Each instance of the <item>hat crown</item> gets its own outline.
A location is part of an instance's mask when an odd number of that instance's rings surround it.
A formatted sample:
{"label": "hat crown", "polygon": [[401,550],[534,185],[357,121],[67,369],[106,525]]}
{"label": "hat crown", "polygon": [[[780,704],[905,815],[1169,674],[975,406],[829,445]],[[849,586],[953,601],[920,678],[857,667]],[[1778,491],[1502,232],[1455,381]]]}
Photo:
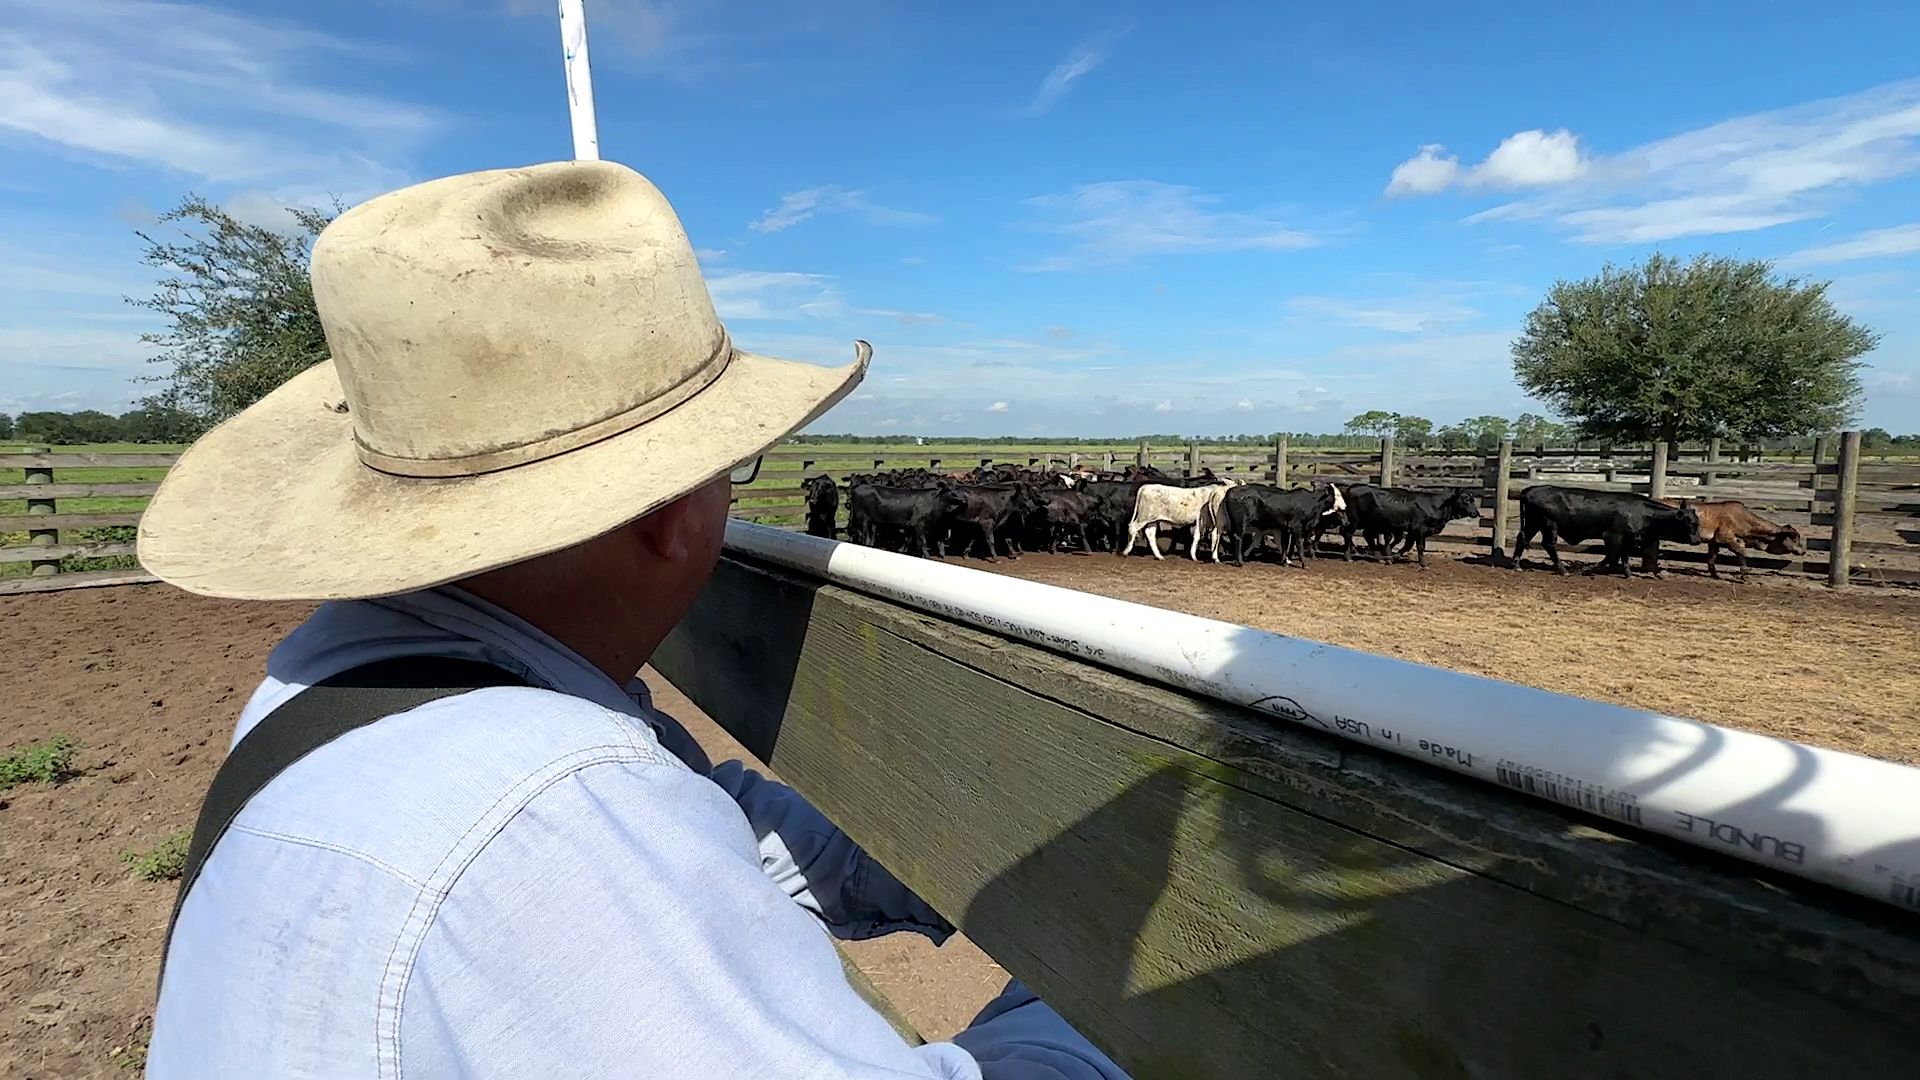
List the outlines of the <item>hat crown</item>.
{"label": "hat crown", "polygon": [[732,352],[682,225],[659,189],[630,167],[607,161],[578,161],[472,173],[418,184],[368,201],[342,214],[317,237],[310,262],[314,295],[363,462],[385,472],[418,476],[472,475],[548,457],[629,429],[672,409],[724,371]]}

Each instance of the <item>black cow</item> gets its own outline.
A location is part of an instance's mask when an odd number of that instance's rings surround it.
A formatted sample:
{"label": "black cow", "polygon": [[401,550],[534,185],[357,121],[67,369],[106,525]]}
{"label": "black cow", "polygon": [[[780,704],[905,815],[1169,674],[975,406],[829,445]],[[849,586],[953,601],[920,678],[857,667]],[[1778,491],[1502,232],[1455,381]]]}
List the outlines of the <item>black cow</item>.
{"label": "black cow", "polygon": [[[1006,541],[1010,558],[1019,558],[1018,529],[1006,529],[1007,525],[1023,519],[1040,504],[1029,484],[1005,485],[958,485],[944,489],[950,500],[944,504],[954,524],[970,526],[981,534],[987,545],[987,561],[996,561],[998,542]],[[972,540],[970,536],[958,553],[964,556],[972,549]]]}
{"label": "black cow", "polygon": [[[1365,536],[1370,547],[1375,546],[1375,537],[1384,538],[1381,547],[1390,565],[1417,545],[1419,566],[1425,568],[1425,543],[1429,537],[1442,531],[1451,520],[1479,516],[1478,494],[1464,488],[1437,491],[1381,487],[1357,483],[1345,489],[1347,522],[1342,527],[1346,559],[1351,560],[1353,552],[1353,533],[1357,529]],[[1398,552],[1389,550],[1395,537],[1402,539]]]}
{"label": "black cow", "polygon": [[832,539],[837,533],[836,517],[839,504],[838,486],[830,476],[821,474],[807,480],[804,485],[807,508],[807,523],[806,530],[809,534]]}
{"label": "black cow", "polygon": [[1556,539],[1578,544],[1596,538],[1605,541],[1605,559],[1585,571],[1592,574],[1615,566],[1624,577],[1632,578],[1626,555],[1637,547],[1642,553],[1643,565],[1657,569],[1658,545],[1664,540],[1682,544],[1701,544],[1699,513],[1691,506],[1675,507],[1635,494],[1536,484],[1520,493],[1519,529],[1511,564],[1516,571],[1530,539],[1538,533],[1556,572],[1565,574],[1556,545]]}
{"label": "black cow", "polygon": [[1029,530],[1036,535],[1044,535],[1049,553],[1057,553],[1059,538],[1063,531],[1078,536],[1083,553],[1092,554],[1087,528],[1093,505],[1091,497],[1080,491],[1061,488],[1044,488],[1034,491],[1039,506],[1028,515]]}
{"label": "black cow", "polygon": [[850,541],[875,547],[879,527],[889,527],[901,530],[911,536],[918,556],[928,557],[928,533],[958,500],[952,492],[946,489],[902,488],[863,483],[852,486],[848,494],[849,519],[847,528]]}
{"label": "black cow", "polygon": [[1263,484],[1244,484],[1229,490],[1223,499],[1222,514],[1234,547],[1234,565],[1243,566],[1247,536],[1256,531],[1276,531],[1282,534],[1282,563],[1287,563],[1291,549],[1297,546],[1304,555],[1309,528],[1336,505],[1336,492],[1332,485],[1290,490]]}

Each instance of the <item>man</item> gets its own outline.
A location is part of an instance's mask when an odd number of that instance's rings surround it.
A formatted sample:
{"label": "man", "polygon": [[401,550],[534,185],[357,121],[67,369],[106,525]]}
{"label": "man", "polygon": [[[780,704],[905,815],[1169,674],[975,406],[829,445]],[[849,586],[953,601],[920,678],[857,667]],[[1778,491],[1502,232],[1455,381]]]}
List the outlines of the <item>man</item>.
{"label": "man", "polygon": [[[847,983],[830,941],[910,929],[942,942],[953,928],[791,791],[731,762],[714,768],[680,725],[652,708],[635,674],[695,600],[719,555],[732,471],[826,411],[862,380],[870,350],[837,370],[755,356],[730,345],[674,211],[649,181],[617,163],[575,162],[447,177],[380,197],[344,213],[314,243],[311,283],[333,355],[202,438],[170,472],[141,523],[140,556],[163,579],[205,596],[329,601],[273,651],[204,811],[164,965],[147,1072],[150,1077],[1122,1077],[1120,1070],[1016,982],[952,1043],[910,1047]],[[351,718],[352,709],[424,688],[418,703]]]}

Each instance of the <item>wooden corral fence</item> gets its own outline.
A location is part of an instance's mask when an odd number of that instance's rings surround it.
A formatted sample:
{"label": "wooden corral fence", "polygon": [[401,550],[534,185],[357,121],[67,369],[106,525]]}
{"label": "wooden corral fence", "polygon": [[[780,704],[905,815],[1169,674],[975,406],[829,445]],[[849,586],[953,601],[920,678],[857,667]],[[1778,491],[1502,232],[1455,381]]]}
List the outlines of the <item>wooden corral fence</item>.
{"label": "wooden corral fence", "polygon": [[1701,850],[1643,839],[1606,820],[1130,676],[730,553],[696,606],[652,659],[663,674],[1018,978],[1023,979],[1139,1080],[1276,1077],[1463,1078],[1783,1078],[1905,1076],[1920,1057],[1920,920]]}
{"label": "wooden corral fence", "polygon": [[[1499,561],[1511,548],[1516,519],[1511,503],[1529,483],[1553,483],[1671,497],[1734,498],[1776,521],[1797,526],[1808,540],[1809,556],[1789,559],[1749,550],[1753,567],[1792,570],[1823,576],[1836,585],[1860,579],[1920,583],[1920,463],[1863,461],[1857,432],[1820,440],[1808,461],[1763,460],[1748,450],[1723,453],[1716,442],[1668,460],[1664,448],[1584,449],[1519,448],[1504,442],[1497,453],[1434,452],[1400,453],[1388,438],[1374,450],[1293,450],[1284,437],[1265,449],[1191,443],[1179,446],[1139,444],[1130,451],[876,446],[872,452],[786,447],[769,453],[756,484],[734,490],[734,516],[769,524],[795,526],[804,518],[804,478],[914,466],[954,472],[994,463],[1116,469],[1135,462],[1185,474],[1207,469],[1238,479],[1285,484],[1362,481],[1420,487],[1468,486],[1482,491],[1483,514],[1479,522],[1459,523],[1429,543],[1475,548]],[[162,453],[73,453],[43,450],[0,455],[0,507],[23,499],[24,513],[0,508],[0,565],[27,563],[28,575],[0,577],[0,594],[152,579],[138,568],[62,572],[63,561],[133,556],[135,546],[125,539],[99,540],[97,530],[134,526],[140,514],[127,501],[152,495],[157,481],[102,482],[101,470],[167,468],[178,455]],[[1662,558],[1678,562],[1703,562],[1705,549],[1667,546]]]}

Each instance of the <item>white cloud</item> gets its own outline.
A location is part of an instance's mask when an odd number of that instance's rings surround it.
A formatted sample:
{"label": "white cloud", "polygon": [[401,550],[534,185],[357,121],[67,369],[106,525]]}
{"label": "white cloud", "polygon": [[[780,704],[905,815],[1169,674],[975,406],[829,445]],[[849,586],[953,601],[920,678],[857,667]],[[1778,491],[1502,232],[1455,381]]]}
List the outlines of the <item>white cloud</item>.
{"label": "white cloud", "polygon": [[1920,222],[1864,232],[1849,240],[1808,248],[1785,257],[1780,261],[1785,264],[1798,265],[1828,264],[1860,259],[1894,257],[1920,253]]}
{"label": "white cloud", "polygon": [[824,275],[794,272],[734,271],[706,274],[706,283],[716,311],[723,320],[770,320],[837,317],[845,314],[845,304],[831,278]]}
{"label": "white cloud", "polygon": [[948,322],[945,318],[937,314],[921,312],[901,311],[889,309],[859,308],[854,310],[858,314],[895,319],[902,325],[940,325]]}
{"label": "white cloud", "polygon": [[1157,403],[1154,407],[1155,413],[1170,413],[1174,411],[1174,406],[1171,399],[1166,399]]}
{"label": "white cloud", "polygon": [[1424,145],[1415,157],[1395,167],[1385,194],[1435,194],[1452,187],[1480,189],[1508,189],[1562,184],[1580,177],[1589,166],[1576,137],[1564,128],[1551,133],[1536,129],[1510,135],[1479,165],[1462,168],[1456,156],[1445,155],[1445,148],[1439,144]]}
{"label": "white cloud", "polygon": [[996,401],[987,407],[986,411],[997,413],[1004,413],[1009,411],[1009,402],[1005,401]]}
{"label": "white cloud", "polygon": [[779,206],[766,212],[761,219],[749,224],[749,228],[761,233],[773,233],[792,227],[822,214],[839,213],[855,213],[863,215],[870,224],[911,226],[930,224],[938,220],[930,215],[888,208],[872,204],[864,191],[845,189],[837,185],[826,185],[789,194],[783,197]]}
{"label": "white cloud", "polygon": [[1860,93],[1732,119],[1637,146],[1611,156],[1585,157],[1572,143],[1557,144],[1539,132],[1517,134],[1481,166],[1463,168],[1432,146],[1395,171],[1389,193],[1430,194],[1458,186],[1543,186],[1541,193],[1477,213],[1467,220],[1547,221],[1570,230],[1575,240],[1588,243],[1653,243],[1685,236],[1744,232],[1827,215],[1853,190],[1920,171],[1920,79],[1886,84]]}
{"label": "white cloud", "polygon": [[1243,398],[1236,402],[1234,407],[1236,411],[1245,412],[1251,412],[1255,407],[1254,402],[1248,398]]}
{"label": "white cloud", "polygon": [[1414,298],[1357,302],[1318,296],[1300,296],[1289,299],[1286,306],[1298,317],[1335,323],[1339,325],[1406,334],[1434,331],[1451,324],[1471,321],[1481,317],[1481,311],[1452,300],[1441,298]]}
{"label": "white cloud", "polygon": [[348,60],[392,58],[393,51],[280,22],[256,19],[200,6],[133,0],[9,0],[0,13],[0,138],[107,165],[135,163],[214,182],[308,193],[325,188],[355,199],[405,183],[406,173],[392,164],[440,126],[436,114],[421,107],[366,93],[327,88],[307,72],[328,71],[349,86]]}
{"label": "white cloud", "polygon": [[1088,38],[1076,46],[1043,80],[1034,98],[1025,111],[1029,115],[1039,115],[1045,113],[1079,80],[1106,61],[1119,41],[1134,28],[1130,23],[1114,27]]}
{"label": "white cloud", "polygon": [[1214,253],[1257,250],[1285,251],[1317,246],[1319,238],[1272,219],[1249,214],[1211,209],[1220,199],[1191,188],[1152,181],[1111,181],[1080,186],[1067,194],[1032,197],[1026,203],[1065,220],[1045,227],[1075,239],[1071,252],[1017,268],[1024,271],[1061,271],[1125,262],[1148,255]]}
{"label": "white cloud", "polygon": [[724,259],[727,253],[725,249],[697,248],[695,252],[697,260],[704,265],[716,263]]}

